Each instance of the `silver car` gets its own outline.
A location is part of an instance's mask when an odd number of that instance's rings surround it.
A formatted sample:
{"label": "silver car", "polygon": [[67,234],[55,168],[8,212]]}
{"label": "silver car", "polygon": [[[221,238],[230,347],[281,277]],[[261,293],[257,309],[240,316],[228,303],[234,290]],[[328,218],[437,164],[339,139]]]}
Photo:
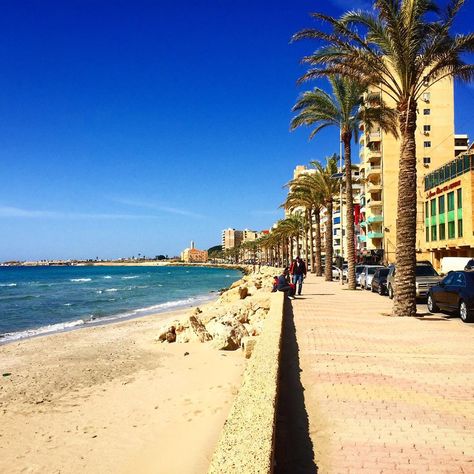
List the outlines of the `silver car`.
{"label": "silver car", "polygon": [[374,275],[377,269],[385,267],[381,265],[365,265],[360,275],[360,284],[361,288],[368,290],[371,289],[371,283]]}

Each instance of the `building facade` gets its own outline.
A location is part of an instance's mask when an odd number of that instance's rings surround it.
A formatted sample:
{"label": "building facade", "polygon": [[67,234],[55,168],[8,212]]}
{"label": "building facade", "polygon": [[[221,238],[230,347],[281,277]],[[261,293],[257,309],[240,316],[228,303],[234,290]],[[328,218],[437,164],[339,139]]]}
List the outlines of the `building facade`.
{"label": "building facade", "polygon": [[[393,135],[383,132],[376,123],[369,129],[365,124],[361,124],[360,152],[361,170],[361,177],[365,185],[360,201],[361,207],[361,232],[359,238],[362,255],[377,256],[381,262],[391,263],[395,262],[396,240],[396,227],[398,184],[398,170],[400,143]],[[453,83],[451,79],[447,78],[431,85],[427,83],[419,101],[416,136],[418,189],[417,204],[417,227],[416,246],[419,253],[423,251],[425,230],[424,211],[423,178],[427,171],[438,168],[454,157],[455,136],[454,131],[454,98]],[[383,100],[390,106],[394,106],[394,102],[381,91],[373,90],[370,94],[381,94]]]}
{"label": "building facade", "polygon": [[430,260],[438,270],[441,266],[442,257],[474,257],[474,153],[461,155],[439,168],[426,175],[423,182],[424,212],[424,244],[423,249],[427,254]]}
{"label": "building facade", "polygon": [[186,263],[204,263],[208,261],[208,252],[204,250],[200,250],[195,248],[193,240],[191,242],[191,246],[185,249],[181,254],[181,260]]}
{"label": "building facade", "polygon": [[222,231],[221,239],[222,245],[223,250],[225,250],[240,246],[243,241],[244,237],[244,231],[238,230],[231,228],[229,228]]}

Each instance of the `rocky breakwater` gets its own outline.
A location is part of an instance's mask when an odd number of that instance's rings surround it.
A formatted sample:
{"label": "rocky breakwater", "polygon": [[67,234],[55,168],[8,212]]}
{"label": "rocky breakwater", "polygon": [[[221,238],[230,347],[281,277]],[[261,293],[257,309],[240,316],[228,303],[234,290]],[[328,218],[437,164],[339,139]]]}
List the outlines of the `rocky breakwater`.
{"label": "rocky breakwater", "polygon": [[248,358],[255,343],[254,338],[262,332],[265,320],[270,307],[270,299],[273,277],[277,273],[274,268],[263,267],[259,270],[248,274],[236,282],[227,290],[222,293],[218,300],[202,307],[193,308],[186,316],[169,324],[161,329],[157,341],[161,342],[176,343],[198,342],[207,343],[220,350],[235,350],[243,346]]}

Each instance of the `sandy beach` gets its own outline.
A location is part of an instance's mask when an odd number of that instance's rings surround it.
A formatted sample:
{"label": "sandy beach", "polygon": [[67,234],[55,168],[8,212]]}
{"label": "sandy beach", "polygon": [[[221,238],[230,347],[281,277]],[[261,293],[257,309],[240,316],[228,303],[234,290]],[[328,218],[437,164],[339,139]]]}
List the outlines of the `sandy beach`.
{"label": "sandy beach", "polygon": [[218,351],[205,344],[161,344],[154,341],[164,320],[177,318],[190,309],[35,338],[0,346],[0,473],[205,473],[214,448],[241,381],[245,360],[240,351]]}

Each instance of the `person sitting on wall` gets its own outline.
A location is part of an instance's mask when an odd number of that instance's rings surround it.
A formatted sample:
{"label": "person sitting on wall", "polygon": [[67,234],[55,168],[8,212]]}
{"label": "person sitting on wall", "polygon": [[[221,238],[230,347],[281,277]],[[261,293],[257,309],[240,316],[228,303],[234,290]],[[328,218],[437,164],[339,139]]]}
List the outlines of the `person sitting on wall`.
{"label": "person sitting on wall", "polygon": [[291,284],[289,281],[289,272],[288,268],[285,268],[282,273],[278,278],[278,282],[276,288],[277,291],[280,291],[285,292],[289,299],[294,299],[295,291],[295,285]]}

